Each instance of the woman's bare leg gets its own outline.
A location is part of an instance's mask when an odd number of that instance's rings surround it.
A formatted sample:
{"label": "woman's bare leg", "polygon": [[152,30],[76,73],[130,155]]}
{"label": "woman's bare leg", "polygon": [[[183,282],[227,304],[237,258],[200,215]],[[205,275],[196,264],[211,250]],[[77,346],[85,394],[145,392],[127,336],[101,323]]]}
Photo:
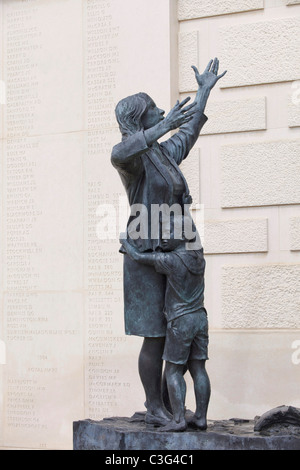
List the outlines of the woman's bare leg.
{"label": "woman's bare leg", "polygon": [[[139,373],[145,391],[148,416],[148,420],[150,423],[150,415],[157,418],[157,423],[153,422],[153,424],[163,424],[163,420],[170,420],[170,415],[164,406],[162,398],[162,366],[163,362],[162,358],[164,347],[165,337],[158,337],[156,338],[144,338],[144,340],[139,357]],[[161,423],[158,421],[162,420]]]}
{"label": "woman's bare leg", "polygon": [[173,418],[171,422],[159,429],[164,432],[174,432],[183,431],[186,429],[187,425],[185,418],[185,404],[186,386],[184,378],[184,365],[166,362],[165,372],[170,402],[172,410]]}

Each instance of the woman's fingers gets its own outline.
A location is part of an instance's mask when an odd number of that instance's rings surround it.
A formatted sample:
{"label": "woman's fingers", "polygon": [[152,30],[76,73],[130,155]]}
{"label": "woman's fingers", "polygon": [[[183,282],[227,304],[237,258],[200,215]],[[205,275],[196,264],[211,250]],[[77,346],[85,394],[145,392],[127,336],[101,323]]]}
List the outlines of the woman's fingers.
{"label": "woman's fingers", "polygon": [[223,73],[217,76],[217,80],[221,79],[227,72],[227,71],[226,69]]}
{"label": "woman's fingers", "polygon": [[184,120],[183,119],[182,124],[189,122],[193,119],[193,116],[186,116]]}
{"label": "woman's fingers", "polygon": [[209,72],[211,67],[213,63],[213,59],[211,59],[208,64],[205,70],[205,72]]}
{"label": "woman's fingers", "polygon": [[218,58],[215,58],[213,62],[212,69],[211,71],[216,75],[217,75],[219,66],[219,62]]}
{"label": "woman's fingers", "polygon": [[181,124],[182,124],[186,123],[192,120],[194,115],[196,111],[197,110],[192,110],[186,113],[183,116],[182,115],[180,120]]}
{"label": "woman's fingers", "polygon": [[192,65],[191,67],[194,71],[196,75],[200,75],[198,70],[196,66]]}
{"label": "woman's fingers", "polygon": [[192,109],[194,110],[191,110],[186,113],[185,112],[185,116],[193,116],[195,114],[196,110],[197,109]]}
{"label": "woman's fingers", "polygon": [[[215,59],[211,59],[205,69],[204,73],[210,72],[216,74],[214,75],[218,75],[219,65],[219,59],[216,57]],[[192,66],[192,68],[197,76],[200,76],[198,69],[194,66]],[[220,77],[221,79],[221,76]]]}
{"label": "woman's fingers", "polygon": [[187,106],[181,111],[186,112],[193,108],[197,104],[194,100],[194,102]]}
{"label": "woman's fingers", "polygon": [[184,99],[181,103],[177,102],[179,106],[179,108],[181,108],[192,98],[188,97]]}

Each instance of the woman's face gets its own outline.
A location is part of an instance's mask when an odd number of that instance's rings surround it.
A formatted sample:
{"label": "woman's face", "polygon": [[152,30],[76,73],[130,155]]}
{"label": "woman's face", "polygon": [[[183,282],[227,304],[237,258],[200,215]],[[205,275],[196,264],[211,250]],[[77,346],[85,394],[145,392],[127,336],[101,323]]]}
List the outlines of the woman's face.
{"label": "woman's face", "polygon": [[148,129],[154,126],[164,119],[164,115],[165,111],[157,107],[153,100],[151,100],[150,105],[148,109],[144,114],[141,119],[144,129]]}

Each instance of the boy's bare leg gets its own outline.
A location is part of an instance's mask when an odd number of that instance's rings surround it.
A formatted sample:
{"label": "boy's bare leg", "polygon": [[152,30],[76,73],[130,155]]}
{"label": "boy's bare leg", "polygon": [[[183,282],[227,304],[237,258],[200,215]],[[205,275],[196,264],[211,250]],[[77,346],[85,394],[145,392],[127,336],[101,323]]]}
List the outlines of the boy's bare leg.
{"label": "boy's bare leg", "polygon": [[165,373],[168,389],[169,398],[172,410],[173,416],[172,421],[165,426],[159,429],[160,431],[169,432],[183,431],[186,429],[187,425],[185,418],[185,402],[186,386],[184,378],[184,365],[174,364],[170,362],[166,362]]}
{"label": "boy's bare leg", "polygon": [[144,340],[139,357],[139,373],[145,391],[146,397],[147,414],[146,415],[146,422],[153,424],[162,425],[166,424],[171,418],[171,416],[163,405],[161,386],[162,380],[162,363],[163,365],[162,356],[164,347],[165,339],[164,337],[158,337],[156,338],[144,338]]}
{"label": "boy's bare leg", "polygon": [[[172,413],[171,404],[170,405],[169,395],[167,387],[166,375],[165,370],[163,374],[162,391],[163,401],[166,408],[171,413]],[[186,389],[186,384],[184,380],[184,391],[183,389],[184,397],[184,401],[185,403]],[[184,366],[183,374],[184,376],[187,371],[188,370],[187,365]]]}
{"label": "boy's bare leg", "polygon": [[188,363],[188,367],[194,382],[195,397],[196,401],[196,409],[195,413],[193,417],[189,422],[194,425],[198,428],[203,430],[207,429],[207,412],[210,396],[211,391],[209,378],[205,368],[205,360],[190,360]]}

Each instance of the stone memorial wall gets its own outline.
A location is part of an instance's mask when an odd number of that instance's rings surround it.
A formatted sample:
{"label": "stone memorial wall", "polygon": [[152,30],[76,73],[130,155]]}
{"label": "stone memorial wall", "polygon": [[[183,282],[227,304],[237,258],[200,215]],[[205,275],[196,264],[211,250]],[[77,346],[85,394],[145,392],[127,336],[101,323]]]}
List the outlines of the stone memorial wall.
{"label": "stone memorial wall", "polygon": [[[121,139],[114,115],[114,107],[121,98],[140,91],[146,92],[167,112],[179,97],[194,96],[195,82],[191,64],[203,70],[210,58],[219,57],[222,70],[226,68],[228,73],[212,92],[206,112],[209,119],[195,147],[183,165],[194,199],[193,211],[196,217],[201,206],[204,219],[203,243],[207,261],[206,302],[210,323],[210,359],[207,367],[213,385],[208,417],[212,419],[249,418],[281,404],[299,406],[300,364],[300,288],[299,284],[300,240],[300,135],[300,72],[299,51],[300,1],[268,1],[136,0],[0,0],[1,35],[0,94],[1,105],[0,126],[0,180],[1,192],[0,219],[2,261],[0,275],[0,447],[5,448],[72,449],[72,421],[86,418],[99,419],[110,416],[128,416],[143,409],[144,395],[137,372],[137,361],[142,338],[124,336],[123,317],[122,267],[118,238],[126,223],[127,203],[119,177],[110,162],[111,148]],[[188,377],[187,406],[194,408],[193,391]]]}

